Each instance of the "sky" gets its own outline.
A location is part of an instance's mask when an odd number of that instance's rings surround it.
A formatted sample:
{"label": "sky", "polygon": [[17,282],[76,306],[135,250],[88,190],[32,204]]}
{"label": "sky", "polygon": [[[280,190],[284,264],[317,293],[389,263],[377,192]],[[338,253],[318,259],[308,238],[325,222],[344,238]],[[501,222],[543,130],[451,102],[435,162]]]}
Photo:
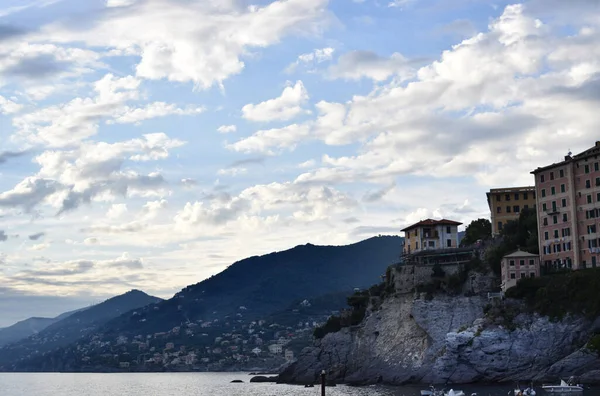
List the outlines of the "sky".
{"label": "sky", "polygon": [[593,146],[600,129],[600,0],[532,0],[528,1],[438,0],[3,0],[0,4],[0,327],[30,316],[53,316],[136,288],[166,299],[187,285],[201,281],[241,259],[307,243],[333,245],[353,243],[379,234],[399,235],[402,227],[429,217],[469,222],[489,215],[485,194],[490,188],[533,185],[531,170]]}

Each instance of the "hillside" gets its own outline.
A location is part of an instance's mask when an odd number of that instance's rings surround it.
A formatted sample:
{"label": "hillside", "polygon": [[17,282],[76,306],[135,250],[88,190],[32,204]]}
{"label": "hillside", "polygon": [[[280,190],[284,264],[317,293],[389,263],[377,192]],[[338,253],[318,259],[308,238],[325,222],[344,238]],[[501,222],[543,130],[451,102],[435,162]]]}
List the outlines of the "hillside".
{"label": "hillside", "polygon": [[20,341],[6,346],[0,349],[0,367],[6,368],[20,359],[31,357],[36,354],[40,354],[73,342],[82,336],[95,330],[109,320],[131,310],[162,301],[158,298],[150,296],[138,290],[133,290],[121,295],[117,296],[84,310],[79,311],[67,316],[64,314],[58,317],[62,319],[50,324],[38,333]]}
{"label": "hillside", "polygon": [[66,312],[54,318],[36,317],[29,318],[18,322],[11,326],[0,329],[0,347],[21,340],[38,333],[49,326],[81,310],[75,310],[73,311]]}
{"label": "hillside", "polygon": [[379,282],[387,266],[399,260],[402,238],[394,236],[379,236],[346,246],[318,246],[310,244],[301,245],[285,251],[252,257],[236,262],[222,272],[196,284],[186,287],[172,298],[161,302],[155,309],[142,311],[135,315],[124,315],[107,324],[107,331],[116,334],[131,335],[165,331],[188,321],[220,319],[240,314],[245,319],[257,318],[275,313],[286,308],[294,301],[323,295],[366,287]]}

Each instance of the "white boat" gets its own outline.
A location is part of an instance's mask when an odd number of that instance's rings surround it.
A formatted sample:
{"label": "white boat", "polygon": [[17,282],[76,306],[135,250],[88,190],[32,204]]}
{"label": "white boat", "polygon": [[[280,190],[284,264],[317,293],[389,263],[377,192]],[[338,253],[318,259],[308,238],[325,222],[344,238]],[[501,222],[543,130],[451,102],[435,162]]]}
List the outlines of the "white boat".
{"label": "white boat", "polygon": [[549,393],[580,393],[584,391],[583,385],[578,384],[576,385],[572,385],[568,383],[561,379],[560,385],[542,385],[542,389]]}
{"label": "white boat", "polygon": [[[421,396],[466,396],[464,392],[461,390],[456,390],[450,389],[447,393],[443,390],[436,390],[434,386],[430,386],[430,390],[421,390],[420,392]],[[477,396],[475,392],[470,396]]]}

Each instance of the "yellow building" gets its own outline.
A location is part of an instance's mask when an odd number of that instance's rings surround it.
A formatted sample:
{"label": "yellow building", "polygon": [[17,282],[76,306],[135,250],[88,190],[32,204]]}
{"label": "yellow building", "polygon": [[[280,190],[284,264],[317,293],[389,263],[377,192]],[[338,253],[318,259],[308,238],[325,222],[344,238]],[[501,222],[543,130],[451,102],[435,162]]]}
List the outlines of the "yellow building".
{"label": "yellow building", "polygon": [[529,186],[527,187],[520,187],[500,188],[492,189],[486,193],[489,208],[491,213],[492,235],[498,235],[506,223],[510,221],[518,220],[521,210],[530,208],[534,209],[536,206],[535,186]]}
{"label": "yellow building", "polygon": [[463,223],[445,219],[440,220],[426,219],[412,225],[401,230],[405,235],[403,254],[413,254],[421,251],[437,249],[457,248],[459,243],[458,238],[458,226]]}

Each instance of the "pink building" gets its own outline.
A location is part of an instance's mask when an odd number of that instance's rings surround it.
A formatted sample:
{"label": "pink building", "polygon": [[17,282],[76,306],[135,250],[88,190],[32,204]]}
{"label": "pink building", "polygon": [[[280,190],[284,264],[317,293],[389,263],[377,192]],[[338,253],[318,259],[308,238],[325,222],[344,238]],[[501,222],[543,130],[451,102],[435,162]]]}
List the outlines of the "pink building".
{"label": "pink building", "polygon": [[503,291],[516,285],[519,279],[530,277],[540,277],[540,259],[538,255],[533,254],[519,250],[514,252],[503,257],[501,264],[501,276],[502,282],[501,286]]}
{"label": "pink building", "polygon": [[593,147],[575,156],[567,155],[562,162],[539,168],[531,172],[535,177],[538,220],[538,232],[542,267],[548,269],[564,268],[583,269],[597,266],[600,260],[600,243],[598,229],[600,225],[600,140]]}

